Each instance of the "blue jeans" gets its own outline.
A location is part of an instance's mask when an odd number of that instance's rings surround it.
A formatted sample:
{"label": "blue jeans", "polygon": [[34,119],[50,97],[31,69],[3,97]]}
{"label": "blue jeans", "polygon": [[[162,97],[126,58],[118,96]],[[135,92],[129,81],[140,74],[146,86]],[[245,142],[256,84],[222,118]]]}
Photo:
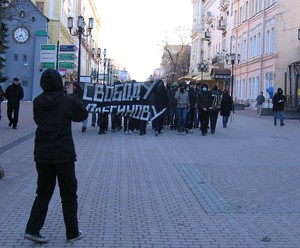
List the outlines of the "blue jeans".
{"label": "blue jeans", "polygon": [[177,111],[178,123],[178,131],[180,132],[184,132],[186,127],[186,123],[187,109],[186,107],[182,108],[177,107]]}
{"label": "blue jeans", "polygon": [[279,114],[280,124],[281,126],[284,125],[284,120],[283,122],[284,118],[284,115],[283,117],[284,111],[282,110],[278,111],[274,111],[274,124],[276,127],[277,123],[277,119]]}

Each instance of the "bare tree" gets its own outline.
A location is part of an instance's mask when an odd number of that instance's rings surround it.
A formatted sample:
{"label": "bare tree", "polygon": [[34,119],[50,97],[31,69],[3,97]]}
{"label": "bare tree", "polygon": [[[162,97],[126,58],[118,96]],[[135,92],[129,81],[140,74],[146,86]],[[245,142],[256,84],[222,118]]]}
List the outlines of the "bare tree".
{"label": "bare tree", "polygon": [[179,40],[171,44],[168,40],[162,41],[163,53],[161,64],[161,68],[164,75],[167,80],[167,82],[171,82],[178,81],[178,77],[179,78],[188,73],[190,62],[191,50],[188,33],[186,29],[182,27],[176,27],[175,34],[178,39]]}

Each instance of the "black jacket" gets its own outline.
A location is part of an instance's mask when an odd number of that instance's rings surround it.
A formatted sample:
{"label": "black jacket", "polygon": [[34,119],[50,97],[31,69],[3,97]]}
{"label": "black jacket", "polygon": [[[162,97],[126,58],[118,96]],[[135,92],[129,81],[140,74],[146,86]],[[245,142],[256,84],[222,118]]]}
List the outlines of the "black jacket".
{"label": "black jacket", "polygon": [[284,110],[285,96],[283,94],[283,90],[280,88],[278,88],[277,92],[274,96],[272,100],[273,104],[273,111],[282,111]]}
{"label": "black jacket", "polygon": [[5,97],[8,101],[8,106],[15,107],[15,106],[19,106],[21,99],[23,99],[24,95],[24,92],[22,87],[20,84],[16,84],[14,83],[12,84],[6,88],[5,95],[4,95]]}
{"label": "black jacket", "polygon": [[233,109],[233,102],[231,96],[226,92],[224,92],[222,97],[220,111],[220,115],[223,116],[230,116],[230,113]]}
{"label": "black jacket", "polygon": [[204,87],[208,88],[206,84],[202,84],[201,87],[201,89],[199,93],[198,92],[197,101],[197,105],[199,110],[203,110],[203,108],[206,108],[208,110],[210,106],[211,100],[211,95],[210,91],[207,90],[205,93],[203,90]]}
{"label": "black jacket", "polygon": [[85,120],[88,116],[88,113],[79,99],[73,95],[68,95],[63,92],[63,83],[60,75],[55,69],[47,69],[42,75],[40,84],[44,91],[44,92],[35,98],[33,102],[33,108],[34,120],[37,126],[35,139],[34,156],[34,160],[39,163],[59,163],[72,162],[76,161],[76,156],[74,144],[72,136],[71,121],[78,122]]}
{"label": "black jacket", "polygon": [[189,89],[188,94],[189,94],[190,108],[195,108],[195,106],[197,102],[197,96],[198,92],[194,89]]}

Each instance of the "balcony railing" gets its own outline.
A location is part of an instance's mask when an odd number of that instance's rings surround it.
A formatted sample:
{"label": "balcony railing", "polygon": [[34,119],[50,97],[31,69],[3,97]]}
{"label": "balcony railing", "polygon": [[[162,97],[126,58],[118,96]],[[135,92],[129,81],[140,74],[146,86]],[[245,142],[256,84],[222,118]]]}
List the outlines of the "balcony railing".
{"label": "balcony railing", "polygon": [[218,30],[222,30],[225,31],[226,29],[226,22],[223,20],[219,20],[217,27]]}

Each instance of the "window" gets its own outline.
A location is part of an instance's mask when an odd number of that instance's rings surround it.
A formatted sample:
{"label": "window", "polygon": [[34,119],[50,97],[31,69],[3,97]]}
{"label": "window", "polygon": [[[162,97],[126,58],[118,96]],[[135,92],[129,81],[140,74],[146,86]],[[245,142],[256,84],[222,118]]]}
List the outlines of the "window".
{"label": "window", "polygon": [[246,60],[247,58],[247,41],[248,40],[244,39],[243,44],[243,50],[242,54],[240,53],[242,57],[242,60]]}
{"label": "window", "polygon": [[251,11],[251,17],[255,15],[255,0],[251,0],[251,7],[250,5]]}
{"label": "window", "polygon": [[249,5],[248,1],[246,2],[245,11],[245,20],[249,19],[248,18],[249,6]]}
{"label": "window", "polygon": [[22,80],[22,86],[28,86],[28,80]]}
{"label": "window", "polygon": [[274,45],[275,41],[275,37],[273,36],[275,36],[274,32],[275,34],[274,26],[271,30],[270,35],[270,52],[274,52],[275,50],[275,43]]}
{"label": "window", "polygon": [[38,8],[41,13],[44,13],[44,2],[35,2],[36,7]]}
{"label": "window", "polygon": [[252,43],[253,47],[252,52],[253,57],[256,57],[257,55],[257,37],[258,36],[254,35],[253,40],[253,45]]}
{"label": "window", "polygon": [[266,40],[265,49],[265,53],[268,54],[270,53],[270,31],[269,29],[266,33]]}
{"label": "window", "polygon": [[14,61],[18,61],[18,54],[13,54],[13,59]]}
{"label": "window", "polygon": [[248,42],[250,42],[249,47],[249,59],[251,59],[253,55],[253,39],[254,38],[250,37],[250,41]]}
{"label": "window", "polygon": [[258,33],[257,38],[257,55],[260,56],[261,54],[261,33]]}
{"label": "window", "polygon": [[27,54],[22,54],[22,60],[23,62],[27,62]]}
{"label": "window", "polygon": [[247,93],[247,99],[251,99],[251,78],[248,78]]}

